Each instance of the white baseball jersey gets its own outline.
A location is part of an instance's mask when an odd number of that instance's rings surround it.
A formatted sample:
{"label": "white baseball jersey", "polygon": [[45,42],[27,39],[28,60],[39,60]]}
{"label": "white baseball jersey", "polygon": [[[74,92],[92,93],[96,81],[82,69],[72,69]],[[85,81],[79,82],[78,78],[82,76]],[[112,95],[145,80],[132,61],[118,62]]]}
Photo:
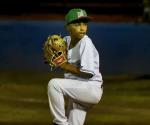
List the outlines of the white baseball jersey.
{"label": "white baseball jersey", "polygon": [[71,37],[69,36],[64,37],[65,41],[66,40],[68,47],[68,62],[77,66],[80,67],[80,71],[89,73],[93,74],[93,77],[89,79],[86,79],[79,77],[74,74],[70,73],[66,73],[64,74],[65,78],[75,79],[80,80],[87,80],[98,81],[102,82],[102,77],[100,72],[99,71],[99,55],[97,50],[92,42],[92,41],[86,34],[76,45],[76,46],[70,49],[69,50],[69,46],[71,41]]}

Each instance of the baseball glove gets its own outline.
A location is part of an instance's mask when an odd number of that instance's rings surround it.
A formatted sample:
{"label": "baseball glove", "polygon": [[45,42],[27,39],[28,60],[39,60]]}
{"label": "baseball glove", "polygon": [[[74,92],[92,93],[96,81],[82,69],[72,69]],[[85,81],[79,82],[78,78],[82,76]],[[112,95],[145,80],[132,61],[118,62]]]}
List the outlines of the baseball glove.
{"label": "baseball glove", "polygon": [[53,69],[53,67],[58,67],[64,63],[67,62],[66,52],[67,48],[66,41],[59,35],[55,34],[55,35],[48,36],[47,40],[45,41],[43,49],[44,53],[44,59],[45,63],[50,65]]}

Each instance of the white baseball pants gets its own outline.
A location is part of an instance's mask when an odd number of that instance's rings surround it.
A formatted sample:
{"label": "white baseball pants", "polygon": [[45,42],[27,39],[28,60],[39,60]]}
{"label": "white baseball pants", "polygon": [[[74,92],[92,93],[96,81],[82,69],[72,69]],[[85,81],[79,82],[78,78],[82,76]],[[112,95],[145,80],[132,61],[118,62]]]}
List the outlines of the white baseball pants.
{"label": "white baseball pants", "polygon": [[[88,110],[92,105],[96,104],[100,101],[103,91],[103,90],[101,87],[102,83],[97,81],[82,81],[69,79],[57,78],[53,78],[55,79],[51,79],[48,84],[48,97],[50,109],[51,113],[54,118],[53,122],[59,125],[83,125],[85,120],[86,114]],[[68,108],[67,112],[65,112],[65,107],[64,96],[65,96],[69,97],[69,101]]]}

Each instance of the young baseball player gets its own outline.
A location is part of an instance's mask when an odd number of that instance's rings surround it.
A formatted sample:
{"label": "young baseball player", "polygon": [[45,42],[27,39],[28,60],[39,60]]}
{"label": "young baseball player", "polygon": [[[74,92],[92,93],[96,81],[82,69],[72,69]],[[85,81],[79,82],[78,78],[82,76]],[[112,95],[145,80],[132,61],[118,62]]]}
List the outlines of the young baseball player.
{"label": "young baseball player", "polygon": [[[65,71],[64,78],[54,78],[49,81],[48,88],[48,95],[50,110],[54,119],[53,120],[53,125],[83,125],[86,117],[87,112],[91,107],[99,102],[101,98],[103,92],[102,83],[103,83],[101,74],[99,71],[99,55],[91,39],[86,35],[88,27],[88,25],[87,25],[90,20],[85,10],[78,8],[74,8],[76,9],[71,9],[67,14],[65,18],[66,26],[67,32],[68,30],[69,36],[64,37],[68,45],[67,47],[68,49],[67,54],[68,62],[61,65],[60,68],[64,70]],[[64,97],[68,97],[69,98],[69,102],[67,110],[65,112],[65,104]]]}

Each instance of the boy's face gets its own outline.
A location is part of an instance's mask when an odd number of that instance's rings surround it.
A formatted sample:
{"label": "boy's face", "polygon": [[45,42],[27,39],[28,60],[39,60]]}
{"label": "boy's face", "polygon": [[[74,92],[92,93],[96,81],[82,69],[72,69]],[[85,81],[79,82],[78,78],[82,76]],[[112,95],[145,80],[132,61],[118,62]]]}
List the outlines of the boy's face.
{"label": "boy's face", "polygon": [[88,27],[87,22],[83,22],[79,21],[80,22],[75,22],[68,25],[67,28],[69,32],[71,37],[76,39],[80,39],[78,40],[82,39],[85,34],[86,34],[87,30]]}

